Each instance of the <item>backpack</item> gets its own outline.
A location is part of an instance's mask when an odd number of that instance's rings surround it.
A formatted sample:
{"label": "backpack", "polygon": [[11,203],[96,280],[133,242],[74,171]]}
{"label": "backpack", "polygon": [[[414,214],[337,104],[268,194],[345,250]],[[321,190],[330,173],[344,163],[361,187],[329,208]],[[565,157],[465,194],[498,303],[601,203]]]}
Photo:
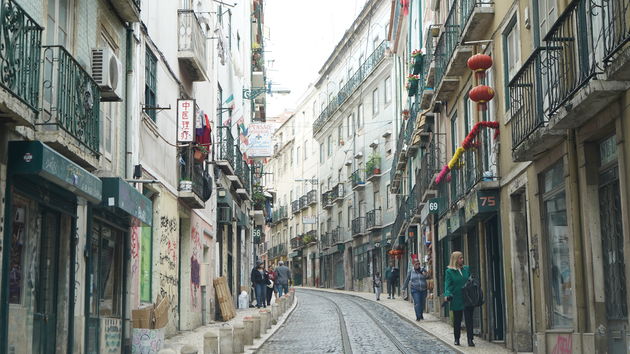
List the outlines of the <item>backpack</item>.
{"label": "backpack", "polygon": [[477,307],[483,305],[484,303],[483,291],[482,290],[478,279],[474,276],[470,276],[462,289],[462,293],[464,301],[464,305],[467,307]]}

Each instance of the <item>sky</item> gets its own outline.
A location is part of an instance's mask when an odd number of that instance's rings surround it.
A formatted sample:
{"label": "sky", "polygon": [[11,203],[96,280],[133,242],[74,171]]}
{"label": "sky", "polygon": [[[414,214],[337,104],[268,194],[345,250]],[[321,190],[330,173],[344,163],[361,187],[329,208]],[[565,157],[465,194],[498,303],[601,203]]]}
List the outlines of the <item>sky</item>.
{"label": "sky", "polygon": [[285,95],[273,94],[273,97],[267,96],[267,117],[275,117],[285,110],[289,110],[295,107],[308,86],[316,81],[318,72],[336,45],[350,26],[365,4],[366,0],[265,0],[265,25],[268,29],[268,36],[265,40],[265,58],[267,62],[267,80],[272,82],[272,90],[291,90],[291,94]]}

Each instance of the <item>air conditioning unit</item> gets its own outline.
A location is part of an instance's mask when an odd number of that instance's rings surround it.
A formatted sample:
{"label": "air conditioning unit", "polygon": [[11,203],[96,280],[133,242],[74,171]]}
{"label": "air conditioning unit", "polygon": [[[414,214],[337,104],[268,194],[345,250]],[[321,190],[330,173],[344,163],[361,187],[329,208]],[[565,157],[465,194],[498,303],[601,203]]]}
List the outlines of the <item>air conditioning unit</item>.
{"label": "air conditioning unit", "polygon": [[119,60],[110,48],[94,48],[92,51],[91,65],[92,69],[92,76],[101,89],[101,101],[122,101],[122,67]]}

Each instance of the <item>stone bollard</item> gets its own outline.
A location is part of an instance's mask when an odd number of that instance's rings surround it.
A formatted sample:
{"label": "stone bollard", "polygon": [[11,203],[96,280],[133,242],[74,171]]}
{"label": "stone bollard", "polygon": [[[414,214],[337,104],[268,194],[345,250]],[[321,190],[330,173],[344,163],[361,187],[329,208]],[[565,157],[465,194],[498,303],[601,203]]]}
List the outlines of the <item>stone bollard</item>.
{"label": "stone bollard", "polygon": [[233,352],[236,353],[244,353],[244,333],[245,329],[243,325],[234,325],[233,330]]}
{"label": "stone bollard", "polygon": [[266,314],[266,310],[261,310],[260,309],[259,314],[261,320],[260,329],[261,335],[265,333],[266,333],[268,326],[267,328],[268,317],[264,314]]}
{"label": "stone bollard", "polygon": [[261,336],[261,330],[260,332],[261,326],[261,320],[260,315],[256,314],[253,317],[254,324],[253,329],[254,334],[254,338],[260,338]]}
{"label": "stone bollard", "polygon": [[272,318],[271,311],[267,309],[264,312],[264,313],[266,328],[268,330],[271,328],[272,324]]}
{"label": "stone bollard", "polygon": [[219,340],[218,335],[215,331],[209,331],[204,334],[204,354],[218,354],[219,352]]}
{"label": "stone bollard", "polygon": [[243,341],[245,345],[253,345],[254,331],[254,321],[252,317],[245,317],[243,321],[244,327],[244,339]]}
{"label": "stone bollard", "polygon": [[233,354],[233,341],[232,328],[228,327],[221,327],[219,330],[219,352],[222,354]]}
{"label": "stone bollard", "polygon": [[174,349],[168,348],[164,348],[159,351],[158,354],[177,354],[177,353]]}
{"label": "stone bollard", "polygon": [[273,303],[271,307],[272,320],[272,324],[274,325],[278,323],[279,313],[279,306],[277,303]]}
{"label": "stone bollard", "polygon": [[183,354],[196,354],[198,353],[198,349],[194,347],[189,345],[185,345],[185,346],[181,348],[180,353]]}
{"label": "stone bollard", "polygon": [[284,300],[283,298],[279,298],[276,303],[278,304],[279,313],[277,314],[281,317],[284,312]]}

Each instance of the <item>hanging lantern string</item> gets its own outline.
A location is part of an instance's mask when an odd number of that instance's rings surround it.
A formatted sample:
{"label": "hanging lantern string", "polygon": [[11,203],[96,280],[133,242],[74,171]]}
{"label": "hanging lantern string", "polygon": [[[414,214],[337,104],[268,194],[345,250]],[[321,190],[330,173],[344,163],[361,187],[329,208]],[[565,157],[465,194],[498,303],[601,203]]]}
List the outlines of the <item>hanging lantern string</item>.
{"label": "hanging lantern string", "polygon": [[499,123],[494,121],[483,121],[475,124],[474,126],[463,141],[460,147],[457,148],[453,156],[446,166],[444,165],[435,180],[436,185],[440,183],[456,165],[465,151],[471,148],[474,148],[476,144],[474,139],[478,137],[479,132],[481,127],[488,128],[496,130],[495,131],[493,139],[496,140],[499,134]]}

